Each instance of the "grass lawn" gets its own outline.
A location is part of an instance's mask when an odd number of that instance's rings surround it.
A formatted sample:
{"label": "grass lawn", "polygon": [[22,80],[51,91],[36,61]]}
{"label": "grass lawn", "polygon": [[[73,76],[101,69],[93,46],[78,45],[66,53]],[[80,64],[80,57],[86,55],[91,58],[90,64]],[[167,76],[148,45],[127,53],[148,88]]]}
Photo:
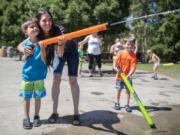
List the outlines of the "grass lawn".
{"label": "grass lawn", "polygon": [[[168,76],[174,78],[180,79],[180,64],[175,64],[171,66],[164,66],[161,64],[158,70],[158,73],[162,75]],[[139,70],[143,70],[152,72],[153,64],[137,64],[137,69]]]}

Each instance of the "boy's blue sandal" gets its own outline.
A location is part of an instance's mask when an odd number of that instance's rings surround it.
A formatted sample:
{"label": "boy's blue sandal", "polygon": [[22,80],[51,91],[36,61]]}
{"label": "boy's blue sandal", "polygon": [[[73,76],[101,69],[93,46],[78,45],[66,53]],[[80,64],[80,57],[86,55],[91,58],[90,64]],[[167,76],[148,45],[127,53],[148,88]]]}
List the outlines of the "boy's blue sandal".
{"label": "boy's blue sandal", "polygon": [[125,108],[126,112],[132,112],[132,110],[129,105],[126,105]]}
{"label": "boy's blue sandal", "polygon": [[150,77],[154,79],[154,74],[153,76]]}
{"label": "boy's blue sandal", "polygon": [[158,80],[158,78],[156,77],[152,78],[155,80]]}
{"label": "boy's blue sandal", "polygon": [[32,125],[29,118],[25,118],[27,119],[23,119],[23,128],[26,129],[32,129]]}
{"label": "boy's blue sandal", "polygon": [[120,110],[120,104],[119,103],[115,103],[114,109],[116,110]]}

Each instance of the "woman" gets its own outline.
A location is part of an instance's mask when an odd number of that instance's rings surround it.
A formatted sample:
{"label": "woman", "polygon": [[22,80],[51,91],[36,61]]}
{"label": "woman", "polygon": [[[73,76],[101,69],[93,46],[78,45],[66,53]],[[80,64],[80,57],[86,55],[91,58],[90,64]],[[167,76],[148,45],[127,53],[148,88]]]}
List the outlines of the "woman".
{"label": "woman", "polygon": [[[59,42],[60,46],[56,45],[49,45],[46,50],[47,52],[47,64],[53,66],[54,73],[53,76],[52,92],[53,108],[53,112],[49,118],[48,121],[51,123],[56,123],[57,120],[59,116],[57,111],[59,98],[60,90],[60,86],[62,73],[65,62],[67,61],[68,68],[69,82],[71,89],[73,99],[74,111],[74,117],[73,124],[77,125],[80,124],[79,119],[79,108],[78,110],[79,102],[79,92],[80,94],[79,86],[77,81],[78,61],[79,63],[77,48],[76,44],[71,40],[67,41],[63,41]],[[40,28],[39,40],[41,40],[56,36],[64,33],[64,29],[63,27],[59,27],[54,24],[53,19],[51,14],[48,10],[44,9],[40,9],[38,12],[36,17],[37,17]],[[28,53],[29,53],[30,56],[33,52],[28,49],[24,49],[21,44],[18,46],[18,50]]]}
{"label": "woman", "polygon": [[100,76],[104,76],[103,75],[101,71],[101,55],[100,46],[102,45],[102,41],[101,40],[97,34],[98,33],[93,33],[93,34],[86,36],[85,39],[80,42],[79,41],[79,45],[83,46],[84,44],[88,43],[87,54],[88,52],[89,62],[89,76],[91,77],[93,76],[92,74],[92,70],[94,61],[94,57],[95,58],[98,65],[99,71]]}

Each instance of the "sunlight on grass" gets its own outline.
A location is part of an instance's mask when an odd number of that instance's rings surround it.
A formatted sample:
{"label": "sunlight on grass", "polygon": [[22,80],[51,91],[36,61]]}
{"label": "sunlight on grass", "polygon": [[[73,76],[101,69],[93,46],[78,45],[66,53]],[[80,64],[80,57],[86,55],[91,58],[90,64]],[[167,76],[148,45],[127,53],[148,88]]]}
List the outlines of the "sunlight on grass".
{"label": "sunlight on grass", "polygon": [[[162,75],[169,76],[171,77],[180,79],[180,64],[175,64],[171,66],[164,66],[161,64],[158,70],[158,73]],[[139,70],[143,70],[152,72],[153,64],[137,64],[137,69]]]}

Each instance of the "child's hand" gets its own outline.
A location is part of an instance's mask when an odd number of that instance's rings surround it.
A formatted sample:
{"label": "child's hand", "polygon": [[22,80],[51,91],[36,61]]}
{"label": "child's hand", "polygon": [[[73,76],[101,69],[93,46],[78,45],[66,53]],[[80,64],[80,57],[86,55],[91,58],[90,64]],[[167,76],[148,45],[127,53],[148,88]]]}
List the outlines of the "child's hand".
{"label": "child's hand", "polygon": [[128,80],[132,80],[132,75],[127,75]]}
{"label": "child's hand", "polygon": [[33,54],[33,48],[30,46],[28,46],[24,48],[24,55],[27,57]]}
{"label": "child's hand", "polygon": [[114,69],[117,73],[118,71],[117,67],[114,67]]}
{"label": "child's hand", "polygon": [[82,46],[82,43],[80,42],[78,42],[78,46]]}
{"label": "child's hand", "polygon": [[150,60],[149,59],[148,63],[152,63],[154,61]]}

